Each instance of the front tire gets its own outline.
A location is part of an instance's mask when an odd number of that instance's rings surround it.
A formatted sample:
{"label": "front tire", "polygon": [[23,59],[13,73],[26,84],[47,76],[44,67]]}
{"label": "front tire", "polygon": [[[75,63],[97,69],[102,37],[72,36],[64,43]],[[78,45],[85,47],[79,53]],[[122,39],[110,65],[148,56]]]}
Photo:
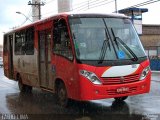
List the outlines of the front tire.
{"label": "front tire", "polygon": [[64,84],[65,83],[60,82],[57,88],[57,101],[59,105],[63,107],[67,107],[69,101],[66,88]]}
{"label": "front tire", "polygon": [[120,102],[125,100],[129,97],[127,96],[123,96],[125,97],[119,97],[115,98],[114,97],[115,101]]}

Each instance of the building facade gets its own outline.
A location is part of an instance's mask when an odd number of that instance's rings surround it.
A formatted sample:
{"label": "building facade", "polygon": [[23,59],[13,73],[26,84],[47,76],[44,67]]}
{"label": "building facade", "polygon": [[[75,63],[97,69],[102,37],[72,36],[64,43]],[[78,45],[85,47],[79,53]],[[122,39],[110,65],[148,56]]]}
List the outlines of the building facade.
{"label": "building facade", "polygon": [[140,35],[140,38],[147,54],[150,60],[150,64],[151,70],[156,71],[160,71],[160,25],[143,25],[143,33],[144,34]]}
{"label": "building facade", "polygon": [[140,38],[145,49],[148,56],[152,58],[153,57],[159,57],[160,59],[160,25],[143,25],[142,28],[143,26],[143,31],[142,33],[144,34],[140,35]]}

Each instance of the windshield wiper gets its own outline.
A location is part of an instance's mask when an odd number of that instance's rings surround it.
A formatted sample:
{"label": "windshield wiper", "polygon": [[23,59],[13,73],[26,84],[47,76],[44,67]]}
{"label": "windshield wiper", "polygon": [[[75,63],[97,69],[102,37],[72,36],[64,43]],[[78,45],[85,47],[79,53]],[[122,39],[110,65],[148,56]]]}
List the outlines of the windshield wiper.
{"label": "windshield wiper", "polygon": [[109,39],[106,29],[105,30],[105,34],[106,38],[103,42],[103,45],[102,46],[100,55],[98,63],[99,64],[103,62],[106,54],[106,53],[108,46],[111,51],[110,42],[109,44]]}
{"label": "windshield wiper", "polygon": [[[125,49],[134,57],[130,60],[137,61],[138,59],[138,58],[134,52],[128,47],[126,43],[125,44],[123,40],[121,40],[121,38],[115,36],[113,29],[111,27],[111,31],[114,38],[114,40],[116,44],[116,45],[118,48],[119,50],[118,42],[122,44],[120,45],[124,45],[122,46],[126,48]],[[117,42],[117,40],[118,40],[118,41]]]}

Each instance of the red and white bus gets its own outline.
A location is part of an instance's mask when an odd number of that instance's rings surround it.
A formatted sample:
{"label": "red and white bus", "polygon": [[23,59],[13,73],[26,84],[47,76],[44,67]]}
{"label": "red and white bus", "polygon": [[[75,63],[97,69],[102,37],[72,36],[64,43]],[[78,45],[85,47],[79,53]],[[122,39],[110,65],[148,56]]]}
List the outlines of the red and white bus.
{"label": "red and white bus", "polygon": [[150,72],[149,62],[139,38],[129,18],[123,15],[115,14],[82,14],[64,13],[44,19],[26,26],[15,29],[9,32],[4,35],[4,74],[9,78],[18,81],[20,90],[22,92],[31,91],[34,86],[57,94],[58,100],[61,105],[66,105],[68,101],[68,98],[80,101],[94,100],[98,99],[113,98],[117,100],[125,100],[128,96],[146,93],[148,93],[150,89],[151,71]]}

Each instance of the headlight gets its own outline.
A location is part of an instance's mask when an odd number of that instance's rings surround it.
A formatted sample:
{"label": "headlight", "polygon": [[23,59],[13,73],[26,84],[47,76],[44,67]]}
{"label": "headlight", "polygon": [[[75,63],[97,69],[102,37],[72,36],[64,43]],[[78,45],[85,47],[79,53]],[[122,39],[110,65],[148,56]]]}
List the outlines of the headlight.
{"label": "headlight", "polygon": [[98,77],[92,72],[91,72],[84,70],[80,70],[80,75],[81,75],[85,77],[93,83],[95,84],[99,84],[98,85],[102,84]]}
{"label": "headlight", "polygon": [[150,71],[150,67],[149,66],[145,68],[144,68],[141,74],[140,79],[141,80],[145,79],[145,78],[149,72]]}

